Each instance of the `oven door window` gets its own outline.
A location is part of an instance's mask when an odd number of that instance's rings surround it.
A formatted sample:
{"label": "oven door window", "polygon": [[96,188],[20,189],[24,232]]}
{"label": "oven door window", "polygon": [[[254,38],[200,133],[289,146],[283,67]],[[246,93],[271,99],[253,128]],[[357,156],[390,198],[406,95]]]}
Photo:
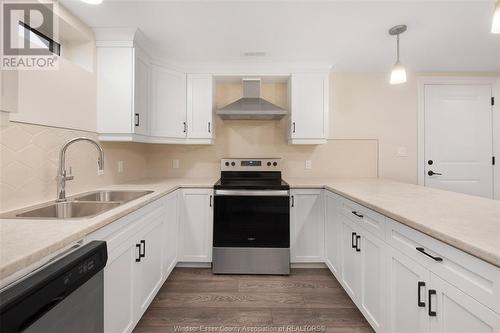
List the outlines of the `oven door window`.
{"label": "oven door window", "polygon": [[290,243],[290,219],[289,196],[215,196],[214,213],[214,247],[275,247],[288,248]]}

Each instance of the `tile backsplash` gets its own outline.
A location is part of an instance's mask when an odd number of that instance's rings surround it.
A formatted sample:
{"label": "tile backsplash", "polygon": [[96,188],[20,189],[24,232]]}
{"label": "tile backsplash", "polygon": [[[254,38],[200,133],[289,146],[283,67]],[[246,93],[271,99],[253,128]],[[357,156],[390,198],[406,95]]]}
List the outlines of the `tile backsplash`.
{"label": "tile backsplash", "polygon": [[[84,136],[97,139],[97,135],[91,132],[79,131],[14,122],[10,122],[7,126],[0,128],[0,211],[3,212],[36,203],[54,199],[56,195],[56,178],[59,161],[59,152],[62,145],[73,137]],[[66,156],[66,167],[68,171],[71,166],[74,179],[67,182],[67,195],[94,189],[98,187],[147,177],[147,167],[146,150],[143,144],[127,143],[103,143],[105,154],[105,173],[101,176],[97,176],[97,152],[93,146],[85,142],[78,142],[68,148]],[[118,161],[123,161],[124,169],[122,173],[118,173]]]}

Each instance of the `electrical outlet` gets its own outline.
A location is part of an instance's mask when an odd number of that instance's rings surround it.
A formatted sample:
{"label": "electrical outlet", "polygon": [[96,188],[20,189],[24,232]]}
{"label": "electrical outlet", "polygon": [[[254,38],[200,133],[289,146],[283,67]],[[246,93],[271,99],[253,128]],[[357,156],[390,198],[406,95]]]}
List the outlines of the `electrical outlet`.
{"label": "electrical outlet", "polygon": [[172,166],[174,169],[178,169],[179,167],[179,160],[175,159],[172,161]]}
{"label": "electrical outlet", "polygon": [[312,160],[305,160],[305,169],[312,169]]}
{"label": "electrical outlet", "polygon": [[118,167],[118,173],[123,173],[124,169],[124,162],[122,161],[118,161],[117,165]]}

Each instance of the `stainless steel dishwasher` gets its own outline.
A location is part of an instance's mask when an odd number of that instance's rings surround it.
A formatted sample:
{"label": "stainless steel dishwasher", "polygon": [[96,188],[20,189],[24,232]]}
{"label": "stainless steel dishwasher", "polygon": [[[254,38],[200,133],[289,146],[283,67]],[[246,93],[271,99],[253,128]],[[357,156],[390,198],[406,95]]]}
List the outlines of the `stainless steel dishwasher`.
{"label": "stainless steel dishwasher", "polygon": [[107,261],[107,251],[106,242],[100,241],[93,241],[75,250],[14,283],[6,287],[0,293],[0,331],[5,333],[16,332],[59,332],[72,333],[88,332],[99,333],[104,331],[104,310],[103,270]]}

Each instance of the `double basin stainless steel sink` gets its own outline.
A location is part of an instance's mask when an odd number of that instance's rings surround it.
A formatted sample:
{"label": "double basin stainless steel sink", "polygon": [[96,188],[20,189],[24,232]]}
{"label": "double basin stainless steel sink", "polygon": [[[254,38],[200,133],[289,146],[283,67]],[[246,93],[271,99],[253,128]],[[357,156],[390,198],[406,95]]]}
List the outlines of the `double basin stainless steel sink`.
{"label": "double basin stainless steel sink", "polygon": [[10,212],[0,215],[0,218],[5,219],[66,219],[92,217],[98,215],[123,204],[139,198],[153,192],[154,191],[96,191],[68,197],[67,201],[59,202],[54,201],[35,206],[22,209]]}

